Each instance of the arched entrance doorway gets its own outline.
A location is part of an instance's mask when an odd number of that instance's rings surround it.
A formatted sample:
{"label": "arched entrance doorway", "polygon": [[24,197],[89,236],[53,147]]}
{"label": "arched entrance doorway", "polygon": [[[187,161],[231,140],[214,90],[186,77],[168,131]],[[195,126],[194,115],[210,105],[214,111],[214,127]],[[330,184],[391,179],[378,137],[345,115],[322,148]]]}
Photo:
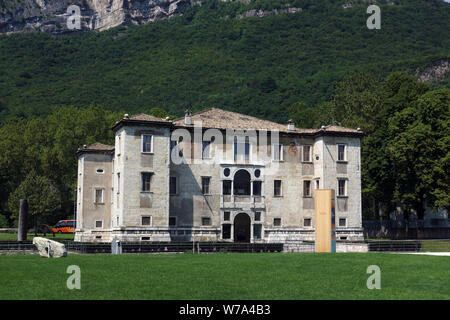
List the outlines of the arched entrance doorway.
{"label": "arched entrance doorway", "polygon": [[237,242],[250,242],[250,232],[251,220],[249,216],[245,213],[240,213],[235,217],[234,222],[234,241]]}

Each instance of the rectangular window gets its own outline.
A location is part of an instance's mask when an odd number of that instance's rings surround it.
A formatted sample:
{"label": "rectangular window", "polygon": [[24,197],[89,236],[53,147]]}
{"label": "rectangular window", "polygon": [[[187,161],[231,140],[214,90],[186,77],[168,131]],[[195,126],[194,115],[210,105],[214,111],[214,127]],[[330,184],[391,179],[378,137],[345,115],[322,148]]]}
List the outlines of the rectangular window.
{"label": "rectangular window", "polygon": [[101,220],[96,220],[95,223],[95,227],[98,228],[103,228],[103,221]]}
{"label": "rectangular window", "polygon": [[347,223],[347,219],[345,218],[339,218],[339,227],[346,227]]}
{"label": "rectangular window", "polygon": [[273,222],[273,226],[277,227],[281,226],[281,218],[274,218]]}
{"label": "rectangular window", "polygon": [[261,212],[255,212],[255,221],[260,221],[261,219]]}
{"label": "rectangular window", "polygon": [[316,189],[320,189],[320,180],[318,179],[316,180],[315,181],[315,187]]}
{"label": "rectangular window", "polygon": [[253,235],[254,239],[261,239],[262,231],[262,225],[260,224],[254,224],[254,226]]}
{"label": "rectangular window", "polygon": [[95,203],[102,204],[100,203],[104,203],[104,198],[103,200],[104,193],[104,189],[97,188],[99,189],[95,189]]}
{"label": "rectangular window", "polygon": [[210,157],[210,149],[211,141],[203,141],[202,144],[202,159],[209,159]]}
{"label": "rectangular window", "polygon": [[282,181],[280,180],[274,180],[274,196],[276,197],[280,197],[282,194]]}
{"label": "rectangular window", "polygon": [[222,227],[222,239],[231,239],[231,224],[223,224]]}
{"label": "rectangular window", "polygon": [[145,192],[150,192],[151,181],[152,173],[141,173],[142,177],[142,191]]}
{"label": "rectangular window", "polygon": [[303,197],[311,197],[311,181],[309,180],[304,180],[303,183]]}
{"label": "rectangular window", "polygon": [[151,135],[144,135],[146,134],[142,135],[142,152],[145,153],[152,153],[153,151],[153,136]]}
{"label": "rectangular window", "polygon": [[206,195],[210,194],[210,177],[202,177],[202,192],[205,196]]}
{"label": "rectangular window", "polygon": [[121,193],[120,192],[120,173],[117,173],[117,194]]}
{"label": "rectangular window", "polygon": [[141,225],[144,226],[150,226],[151,224],[151,216],[142,216],[141,219]]}
{"label": "rectangular window", "polygon": [[261,192],[262,182],[260,181],[253,181],[253,195],[256,196],[261,196]]}
{"label": "rectangular window", "polygon": [[169,217],[169,226],[176,226],[176,217]]}
{"label": "rectangular window", "polygon": [[210,226],[211,224],[211,218],[207,217],[202,217],[202,225],[205,226]]}
{"label": "rectangular window", "polygon": [[273,144],[272,146],[273,154],[273,158],[271,158],[275,161],[283,161],[283,145],[281,144]]}
{"label": "rectangular window", "polygon": [[310,145],[304,145],[302,148],[302,161],[305,162],[310,162],[312,161],[312,157],[311,153],[312,149]]}
{"label": "rectangular window", "polygon": [[346,183],[347,181],[343,179],[339,179],[338,182],[338,196],[347,196]]}
{"label": "rectangular window", "polygon": [[171,176],[170,179],[170,194],[173,195],[177,194],[177,177],[175,177]]}
{"label": "rectangular window", "polygon": [[230,212],[224,212],[224,221],[230,221]]}
{"label": "rectangular window", "polygon": [[223,195],[231,195],[231,180],[224,180],[223,183]]}
{"label": "rectangular window", "polygon": [[303,222],[303,226],[306,227],[311,227],[311,218],[304,218]]}
{"label": "rectangular window", "polygon": [[[243,140],[242,137],[238,138],[239,137],[234,137],[234,161],[249,161],[250,150],[250,146],[249,137],[245,137]],[[244,140],[244,142],[240,141]]]}
{"label": "rectangular window", "polygon": [[346,158],[346,145],[344,144],[340,144],[336,145],[338,146],[338,161],[344,161],[348,160]]}

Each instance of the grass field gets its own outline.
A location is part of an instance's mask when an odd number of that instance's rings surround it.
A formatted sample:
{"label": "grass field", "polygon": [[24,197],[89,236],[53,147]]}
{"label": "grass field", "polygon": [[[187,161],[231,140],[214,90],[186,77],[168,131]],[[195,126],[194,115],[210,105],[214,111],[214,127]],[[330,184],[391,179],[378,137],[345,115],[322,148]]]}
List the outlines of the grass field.
{"label": "grass field", "polygon": [[[52,233],[47,233],[46,235],[42,234],[39,234],[36,236],[43,237],[54,240],[72,240],[74,239],[74,235],[73,233],[63,234],[55,234],[54,238]],[[0,233],[0,241],[16,241],[17,239],[17,233]],[[34,233],[28,233],[27,236],[27,240],[32,240],[35,235]]]}
{"label": "grass field", "polygon": [[[129,255],[70,255],[66,258],[54,259],[41,258],[37,255],[20,255],[0,256],[0,299],[207,299],[352,299],[450,299],[450,257],[402,255],[384,253],[352,253],[330,254],[297,253],[287,254],[273,253],[275,254],[227,254],[195,255],[191,254]],[[378,265],[381,270],[381,290],[367,290],[366,282],[369,276],[366,272],[368,265]],[[79,265],[81,272],[81,290],[67,290],[66,283],[69,276],[66,272],[68,265]]]}

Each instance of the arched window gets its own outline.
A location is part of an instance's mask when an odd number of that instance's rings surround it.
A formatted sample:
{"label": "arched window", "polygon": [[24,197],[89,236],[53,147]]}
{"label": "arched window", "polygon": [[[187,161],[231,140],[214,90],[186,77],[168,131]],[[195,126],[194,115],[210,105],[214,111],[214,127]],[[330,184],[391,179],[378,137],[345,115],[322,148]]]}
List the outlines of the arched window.
{"label": "arched window", "polygon": [[234,184],[233,188],[234,192],[234,195],[250,195],[250,189],[251,191],[250,182],[250,175],[248,171],[244,170],[238,170],[234,176]]}

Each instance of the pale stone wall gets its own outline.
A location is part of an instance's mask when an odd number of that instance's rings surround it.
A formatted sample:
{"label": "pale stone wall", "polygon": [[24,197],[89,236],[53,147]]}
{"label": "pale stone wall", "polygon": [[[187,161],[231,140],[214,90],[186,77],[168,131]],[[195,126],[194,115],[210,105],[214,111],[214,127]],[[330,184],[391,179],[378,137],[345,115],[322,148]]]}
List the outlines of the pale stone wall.
{"label": "pale stone wall", "polygon": [[[115,218],[119,217],[119,225],[114,225],[114,230],[129,230],[127,238],[136,241],[141,240],[141,236],[149,236],[151,241],[168,241],[169,193],[169,145],[170,131],[168,127],[158,126],[125,126],[117,131],[116,146],[121,153],[116,153],[115,162],[118,166],[115,173],[116,185],[118,179],[116,174],[120,173],[120,184],[119,205],[114,212]],[[153,136],[153,153],[142,153],[142,134],[149,134]],[[142,192],[142,176],[143,172],[152,173],[150,192]],[[142,225],[142,216],[151,216],[151,226]]]}
{"label": "pale stone wall", "polygon": [[[280,242],[314,240],[314,193],[317,181],[320,188],[337,190],[339,177],[347,180],[347,196],[336,198],[336,217],[337,239],[362,240],[361,219],[361,190],[360,139],[341,136],[302,137],[294,134],[280,135],[280,141],[283,146],[283,161],[272,161],[272,143],[251,149],[250,161],[234,161],[233,142],[216,141],[211,145],[210,158],[221,155],[221,161],[202,160],[192,163],[175,164],[170,161],[170,127],[162,125],[135,126],[125,125],[117,130],[114,159],[104,159],[105,172],[111,172],[108,177],[104,210],[88,208],[92,200],[84,191],[78,205],[80,225],[87,225],[82,237],[96,240],[98,235],[103,237],[100,241],[110,241],[114,236],[126,241],[222,241],[222,224],[231,223],[231,239],[226,241],[233,241],[233,222],[236,215],[243,212],[251,218],[251,242]],[[224,179],[233,180],[234,174],[241,169],[248,170],[252,180],[262,181],[262,199],[257,202],[251,198],[247,199],[222,195],[222,183]],[[79,159],[79,167],[86,173],[78,178],[79,185],[92,186],[100,182],[92,180],[92,160],[87,167],[85,154]],[[153,134],[153,154],[142,153],[142,134]],[[142,192],[141,172],[152,172],[151,192]],[[346,144],[346,162],[337,162],[337,147],[339,143]],[[311,145],[311,162],[302,162],[302,145]],[[100,215],[104,220],[104,230],[87,229]],[[210,195],[202,194],[202,176],[210,177]],[[262,239],[253,239],[253,227],[255,223],[262,224]],[[169,195],[170,176],[177,177],[177,194]],[[282,180],[282,195],[274,198],[274,180]],[[311,180],[311,196],[304,196],[303,180]],[[188,143],[181,142],[177,147],[188,158]],[[142,216],[151,216],[152,226],[143,226],[141,222]],[[201,158],[201,145],[194,144],[195,157]],[[269,162],[257,157],[258,151],[268,155]],[[346,218],[346,227],[338,227],[339,218]],[[169,217],[176,217],[176,224],[169,227]],[[211,219],[210,225],[203,225],[201,220],[206,217]],[[223,173],[224,168],[230,168],[230,177],[225,177]],[[274,218],[281,218],[281,226],[274,226]],[[311,218],[311,226],[304,226],[304,218]],[[230,221],[224,221],[224,212],[230,212]],[[260,212],[260,221],[255,221],[255,212]],[[261,175],[258,179],[254,173],[259,168]]]}
{"label": "pale stone wall", "polygon": [[[75,241],[90,241],[94,239],[90,234],[90,230],[101,231],[109,229],[111,225],[112,179],[112,156],[109,154],[103,154],[85,153],[80,156],[79,161],[78,184],[77,196],[80,198],[77,201],[77,227]],[[103,189],[103,203],[95,203],[95,189]],[[102,221],[103,228],[96,228],[96,221]],[[103,170],[100,174],[97,170]]]}

